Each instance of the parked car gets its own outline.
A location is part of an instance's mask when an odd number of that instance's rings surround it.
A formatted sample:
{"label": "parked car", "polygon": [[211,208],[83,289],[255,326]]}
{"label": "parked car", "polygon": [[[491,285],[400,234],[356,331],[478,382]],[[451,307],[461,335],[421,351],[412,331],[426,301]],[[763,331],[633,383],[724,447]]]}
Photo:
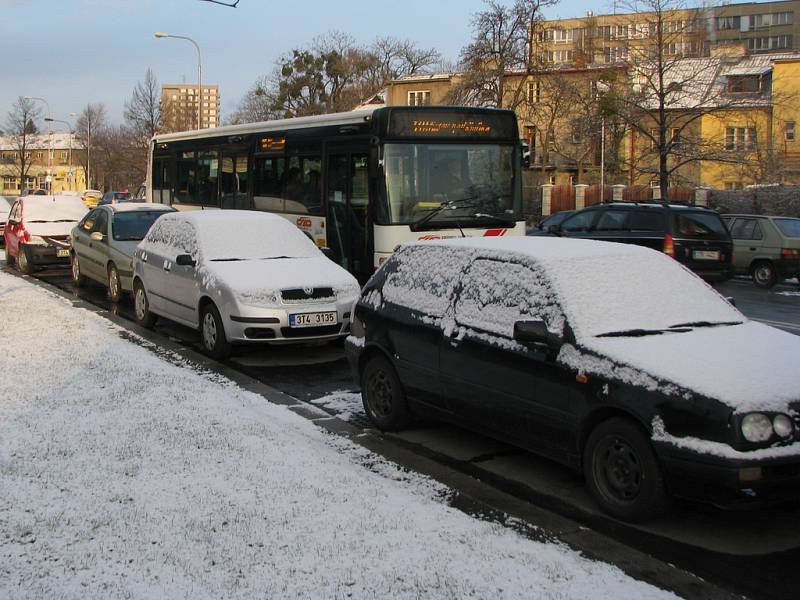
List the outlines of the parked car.
{"label": "parked car", "polygon": [[0,244],[5,245],[5,240],[3,234],[5,226],[13,201],[8,199],[4,196],[0,196]]}
{"label": "parked car", "polygon": [[200,330],[203,348],[211,357],[224,358],[230,353],[232,343],[285,343],[336,339],[348,334],[352,306],[359,294],[359,284],[352,275],[326,257],[306,235],[286,219],[276,215],[251,211],[226,210],[167,213],[158,219],[133,255],[135,317],[143,326],[151,326],[158,315]]}
{"label": "parked car", "polygon": [[733,241],[733,264],[736,274],[750,276],[757,287],[770,288],[780,281],[790,277],[800,277],[800,219],[796,218],[759,215],[726,214],[722,217],[731,233]]}
{"label": "parked car", "polygon": [[71,248],[71,269],[73,282],[78,287],[82,286],[90,279],[107,286],[109,297],[115,303],[120,301],[124,292],[131,292],[133,271],[132,258],[137,245],[145,236],[154,222],[162,215],[176,210],[165,205],[153,204],[135,204],[125,203],[95,207],[72,229],[70,238]]}
{"label": "parked car", "polygon": [[417,415],[450,422],[519,446],[582,471],[592,496],[606,512],[621,519],[643,520],[661,512],[672,495],[728,506],[744,506],[800,497],[800,395],[800,337],[749,320],[705,282],[663,254],[639,246],[583,240],[526,238],[470,238],[404,245],[367,282],[356,306],[345,348],[353,373],[360,385],[366,414],[379,430],[401,430]]}
{"label": "parked car", "polygon": [[37,195],[47,195],[47,191],[43,189],[31,188],[25,188],[21,190],[20,196]]}
{"label": "parked car", "polygon": [[31,273],[35,266],[69,264],[69,232],[86,213],[86,207],[77,196],[51,196],[29,195],[17,198],[12,207],[4,230],[6,263],[10,265],[16,263],[19,270],[27,274]]}
{"label": "parked car", "polygon": [[733,246],[729,232],[717,212],[700,207],[683,205],[652,203],[608,203],[587,208],[577,212],[558,225],[549,228],[552,235],[636,244],[659,250],[674,258],[708,281],[725,281],[733,276],[732,256]]}
{"label": "parked car", "polygon": [[98,205],[103,205],[114,204],[124,202],[129,202],[133,201],[132,195],[127,191],[109,191],[104,194],[103,197],[99,200]]}
{"label": "parked car", "polygon": [[550,215],[537,224],[534,228],[527,233],[528,236],[538,236],[549,235],[552,233],[550,228],[554,228],[562,223],[567,218],[575,213],[575,210],[566,210],[554,213]]}
{"label": "parked car", "polygon": [[103,196],[102,191],[88,189],[84,190],[81,196],[85,204],[90,208],[96,207]]}

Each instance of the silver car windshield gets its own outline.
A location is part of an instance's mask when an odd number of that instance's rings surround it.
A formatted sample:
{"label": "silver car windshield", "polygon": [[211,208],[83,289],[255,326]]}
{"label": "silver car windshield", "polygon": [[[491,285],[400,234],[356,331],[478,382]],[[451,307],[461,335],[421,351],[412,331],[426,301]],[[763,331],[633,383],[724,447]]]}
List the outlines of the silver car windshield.
{"label": "silver car windshield", "polygon": [[164,211],[137,211],[135,212],[121,212],[116,214],[112,223],[112,236],[115,241],[142,241],[152,225],[160,216],[164,214]]}

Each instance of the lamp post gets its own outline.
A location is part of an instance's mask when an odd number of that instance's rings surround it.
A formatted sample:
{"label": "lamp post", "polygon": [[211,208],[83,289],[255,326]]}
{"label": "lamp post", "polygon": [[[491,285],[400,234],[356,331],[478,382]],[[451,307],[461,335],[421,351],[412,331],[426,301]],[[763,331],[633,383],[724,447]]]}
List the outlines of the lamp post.
{"label": "lamp post", "polygon": [[202,97],[203,99],[202,86],[202,74],[201,53],[199,45],[191,38],[187,36],[175,35],[163,32],[155,32],[154,36],[157,38],[169,38],[182,39],[190,42],[194,45],[197,52],[198,60],[198,98],[197,121],[197,130],[201,129]]}
{"label": "lamp post", "polygon": [[[72,142],[74,133],[73,128],[71,124],[65,120],[58,119],[47,117],[44,120],[47,122],[56,122],[65,124],[68,128],[69,134],[69,156],[68,160],[69,164],[69,173],[72,174],[72,148],[73,144]],[[69,177],[70,180],[69,185],[70,190],[73,191],[73,180],[71,174]]]}
{"label": "lamp post", "polygon": [[[600,204],[603,204],[605,200],[604,188],[605,182],[605,110],[601,105],[601,146],[600,169]],[[596,88],[598,102],[602,99],[602,95],[608,92],[610,88],[608,84],[602,81],[597,81]]]}
{"label": "lamp post", "polygon": [[[50,127],[48,121],[48,149],[47,172],[48,176],[50,176],[52,156],[52,139]],[[46,122],[51,117],[51,113],[48,101],[41,97],[25,96],[25,100],[37,100],[43,102],[47,109],[47,116],[45,119]],[[51,185],[45,180],[47,191],[51,191]]]}

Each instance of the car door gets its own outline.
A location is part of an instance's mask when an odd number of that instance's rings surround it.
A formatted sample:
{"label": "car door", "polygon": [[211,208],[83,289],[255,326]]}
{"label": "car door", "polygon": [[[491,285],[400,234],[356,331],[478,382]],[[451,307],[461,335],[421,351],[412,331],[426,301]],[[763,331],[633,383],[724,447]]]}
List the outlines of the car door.
{"label": "car door", "polygon": [[[104,283],[106,280],[106,267],[107,249],[109,242],[108,238],[109,220],[109,213],[103,209],[95,209],[90,229],[88,230],[86,238],[86,243],[83,247],[84,256],[82,261],[81,266],[85,274],[95,280]],[[93,240],[92,235],[97,233],[103,236],[101,240]]]}
{"label": "car door", "polygon": [[592,236],[591,230],[597,216],[602,211],[596,210],[582,210],[564,220],[558,228],[558,234],[567,237],[576,237],[583,238]]}
{"label": "car door", "polygon": [[196,262],[198,258],[197,233],[194,226],[189,221],[178,221],[173,224],[172,231],[172,239],[181,241],[170,246],[169,251],[162,257],[160,279],[160,293],[163,304],[163,309],[168,317],[192,327],[198,327],[197,305],[198,301],[198,290],[195,276],[197,269],[197,265],[178,265],[176,260],[179,255],[190,255]]}
{"label": "car door", "polygon": [[744,274],[749,273],[750,266],[755,257],[761,254],[761,250],[763,243],[763,235],[758,219],[747,217],[737,217],[730,226],[730,231],[734,246],[734,265],[737,272]]}
{"label": "car door", "polygon": [[519,321],[543,319],[551,330],[561,331],[566,320],[543,275],[530,265],[485,258],[475,260],[464,275],[455,304],[455,326],[443,342],[440,354],[442,386],[452,406],[456,418],[464,424],[545,454],[560,458],[574,446],[576,419],[571,409],[571,396],[575,382],[573,376],[556,364],[554,355],[544,349],[526,347],[513,340],[514,324]]}

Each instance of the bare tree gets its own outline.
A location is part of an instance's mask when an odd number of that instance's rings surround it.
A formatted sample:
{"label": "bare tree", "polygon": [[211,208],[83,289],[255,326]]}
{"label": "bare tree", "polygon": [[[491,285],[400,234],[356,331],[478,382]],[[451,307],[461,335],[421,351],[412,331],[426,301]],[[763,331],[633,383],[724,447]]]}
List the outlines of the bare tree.
{"label": "bare tree", "polygon": [[160,88],[152,70],[148,68],[143,80],[137,83],[130,98],[125,102],[124,117],[126,123],[136,136],[148,142],[161,129],[161,107]]}
{"label": "bare tree", "polygon": [[16,157],[15,170],[20,179],[20,187],[23,187],[31,165],[31,150],[36,142],[38,130],[34,122],[41,117],[41,112],[36,107],[34,101],[20,96],[13,105],[7,116],[6,125],[6,134],[10,139]]}
{"label": "bare tree", "polygon": [[87,188],[97,188],[92,183],[92,176],[96,176],[94,181],[98,181],[97,174],[93,169],[97,154],[96,141],[108,127],[107,116],[105,106],[101,103],[89,103],[81,112],[76,122],[76,138],[81,148],[85,150],[83,166]]}
{"label": "bare tree", "polygon": [[461,51],[461,66],[463,77],[460,83],[453,87],[447,100],[450,103],[514,109],[525,99],[526,77],[507,77],[511,73],[518,75],[527,75],[535,71],[537,58],[530,50],[530,40],[543,21],[542,8],[556,4],[557,0],[516,0],[510,7],[497,0],[485,0],[486,9],[473,15],[473,40]]}

